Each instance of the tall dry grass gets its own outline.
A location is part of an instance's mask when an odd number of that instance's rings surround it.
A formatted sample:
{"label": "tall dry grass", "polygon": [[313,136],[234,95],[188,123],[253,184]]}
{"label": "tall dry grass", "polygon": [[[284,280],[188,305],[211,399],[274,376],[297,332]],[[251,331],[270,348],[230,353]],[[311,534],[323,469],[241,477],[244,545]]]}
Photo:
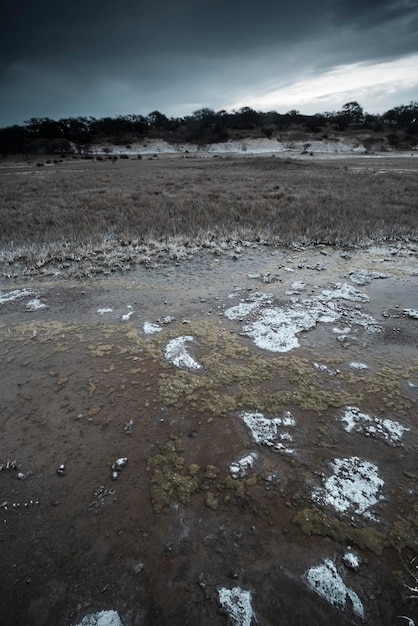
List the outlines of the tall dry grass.
{"label": "tall dry grass", "polygon": [[219,158],[190,158],[105,161],[69,160],[51,167],[23,164],[12,168],[6,161],[0,168],[0,259],[8,269],[17,262],[27,266],[42,265],[53,258],[71,262],[81,257],[111,253],[133,263],[139,250],[145,251],[144,246],[174,250],[173,241],[191,247],[230,241],[264,241],[272,244],[298,242],[305,244],[320,242],[335,245],[354,246],[402,237],[418,239],[418,159],[395,160],[305,161],[266,157],[223,157]]}

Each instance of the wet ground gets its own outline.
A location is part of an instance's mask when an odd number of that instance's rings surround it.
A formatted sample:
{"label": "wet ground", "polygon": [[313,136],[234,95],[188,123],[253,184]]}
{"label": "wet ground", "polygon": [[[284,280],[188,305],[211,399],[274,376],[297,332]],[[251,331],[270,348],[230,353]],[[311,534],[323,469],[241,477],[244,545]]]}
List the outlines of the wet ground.
{"label": "wet ground", "polygon": [[259,246],[220,256],[205,254],[179,264],[169,263],[102,280],[72,281],[44,279],[0,284],[1,397],[0,502],[2,568],[1,572],[0,623],[10,625],[65,625],[118,623],[103,611],[116,611],[123,625],[261,624],[316,625],[327,623],[384,625],[408,623],[401,616],[417,620],[418,600],[408,599],[406,585],[414,582],[406,567],[416,553],[418,538],[417,467],[418,329],[418,248],[409,243],[354,252],[322,247],[288,250]]}

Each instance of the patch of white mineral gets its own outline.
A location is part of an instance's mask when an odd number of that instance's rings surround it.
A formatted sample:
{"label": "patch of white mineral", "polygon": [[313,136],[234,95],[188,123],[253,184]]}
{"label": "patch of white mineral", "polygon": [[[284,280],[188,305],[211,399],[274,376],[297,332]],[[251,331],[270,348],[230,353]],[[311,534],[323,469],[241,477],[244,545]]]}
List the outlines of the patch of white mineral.
{"label": "patch of white mineral", "polygon": [[287,431],[281,432],[281,428],[290,426],[293,427],[296,423],[290,412],[285,412],[282,418],[266,418],[262,413],[244,412],[239,415],[249,429],[254,440],[258,443],[290,454],[294,452],[292,448],[287,448],[283,442],[292,441],[292,437]]}
{"label": "patch of white mineral", "polygon": [[345,565],[350,568],[354,570],[358,570],[360,563],[358,555],[357,555],[352,552],[348,551],[349,552],[346,552],[342,558]]}
{"label": "patch of white mineral", "polygon": [[368,366],[366,364],[358,362],[350,362],[349,365],[350,368],[356,370],[363,370],[368,369]]}
{"label": "patch of white mineral", "polygon": [[165,356],[168,361],[179,368],[184,367],[193,370],[197,370],[202,367],[198,362],[193,359],[191,355],[187,351],[185,345],[188,342],[193,342],[194,338],[191,336],[182,336],[172,340],[166,345]]}
{"label": "patch of white mineral", "polygon": [[347,326],[342,328],[337,327],[333,327],[332,331],[334,334],[341,335],[345,335],[351,332],[351,328]]}
{"label": "patch of white mineral", "polygon": [[229,467],[230,474],[234,478],[242,478],[248,474],[248,470],[252,469],[257,458],[257,453],[253,452],[236,461],[231,463]]}
{"label": "patch of white mineral", "polygon": [[404,427],[398,422],[388,419],[383,419],[360,412],[360,408],[348,406],[344,408],[340,421],[345,422],[345,430],[348,432],[357,432],[368,436],[381,437],[387,444],[395,445],[399,443],[404,433],[410,429]]}
{"label": "patch of white mineral", "polygon": [[24,297],[28,296],[33,295],[33,291],[29,289],[22,289],[20,290],[15,290],[7,292],[0,292],[0,304],[3,304]]}
{"label": "patch of white mineral", "polygon": [[351,285],[347,283],[335,283],[335,288],[330,290],[322,290],[321,296],[326,299],[342,299],[357,302],[368,302],[369,298],[366,294],[355,288]]}
{"label": "patch of white mineral", "polygon": [[369,334],[382,332],[382,328],[377,323],[375,319],[370,315],[362,312],[358,310],[354,310],[349,312],[348,317],[348,321],[353,324],[361,325],[365,330]]}
{"label": "patch of white mineral", "polygon": [[116,611],[111,610],[109,611],[102,611],[92,614],[85,616],[82,620],[77,626],[123,626],[118,614]]}
{"label": "patch of white mineral", "polygon": [[323,303],[316,299],[308,299],[300,303],[296,303],[290,308],[266,308],[262,310],[255,320],[243,327],[243,332],[252,338],[258,347],[275,352],[286,352],[300,345],[296,336],[300,332],[308,330],[316,326],[317,322],[326,322],[335,321],[340,317],[334,303]]}
{"label": "patch of white mineral", "polygon": [[375,279],[383,279],[388,278],[389,275],[375,271],[361,270],[362,269],[349,273],[349,279],[354,283],[358,285],[362,286],[369,283]]}
{"label": "patch of white mineral", "polygon": [[378,477],[378,467],[371,463],[354,456],[347,458],[334,460],[331,464],[334,474],[325,480],[323,488],[315,490],[312,498],[319,503],[334,507],[338,512],[343,513],[352,510],[356,513],[373,520],[373,517],[367,510],[384,497],[378,495],[384,485],[384,481]]}
{"label": "patch of white mineral", "polygon": [[123,320],[121,321],[128,321],[130,318],[134,313],[135,312],[131,310],[126,314],[122,315],[121,319]]}
{"label": "patch of white mineral", "polygon": [[360,618],[364,618],[364,607],[358,595],[351,589],[346,586],[343,580],[337,571],[335,564],[329,559],[325,559],[323,564],[311,568],[305,575],[309,588],[333,605],[345,609],[347,602],[347,597],[350,599],[354,613]]}
{"label": "patch of white mineral", "polygon": [[403,312],[404,315],[410,317],[414,319],[418,319],[418,310],[410,309],[404,309]]}
{"label": "patch of white mineral", "polygon": [[324,364],[320,364],[316,362],[313,362],[312,364],[314,368],[325,373],[326,373],[331,376],[335,376],[340,373],[340,370],[330,368]]}
{"label": "patch of white mineral", "polygon": [[154,323],[145,321],[143,325],[143,330],[145,334],[154,334],[162,331],[163,329],[158,325]]}
{"label": "patch of white mineral", "polygon": [[238,587],[231,589],[221,588],[218,592],[219,602],[228,615],[233,626],[250,626],[255,616],[251,602],[251,592],[243,590]]}
{"label": "patch of white mineral", "polygon": [[262,304],[272,299],[272,294],[268,293],[255,293],[246,301],[234,306],[227,309],[224,314],[229,320],[239,319],[246,316],[260,308]]}
{"label": "patch of white mineral", "polygon": [[39,298],[35,298],[31,300],[26,304],[27,309],[32,312],[39,309],[48,307],[45,303],[43,303]]}
{"label": "patch of white mineral", "polygon": [[111,308],[100,308],[97,310],[97,314],[102,315],[113,312],[113,309]]}
{"label": "patch of white mineral", "polygon": [[[297,335],[302,332],[314,328],[318,322],[331,323],[340,319],[344,315],[349,317],[347,321],[364,326],[367,332],[375,332],[380,329],[373,318],[364,314],[359,311],[347,312],[338,307],[332,300],[339,299],[351,300],[357,302],[365,302],[369,300],[368,296],[347,283],[336,283],[333,290],[324,290],[317,296],[300,301],[296,298],[292,298],[288,307],[271,307],[272,294],[256,294],[244,302],[229,308],[224,313],[227,318],[232,320],[250,316],[250,321],[243,327],[242,332],[252,338],[257,347],[275,352],[287,352],[299,346]],[[299,287],[303,283],[297,283]]]}

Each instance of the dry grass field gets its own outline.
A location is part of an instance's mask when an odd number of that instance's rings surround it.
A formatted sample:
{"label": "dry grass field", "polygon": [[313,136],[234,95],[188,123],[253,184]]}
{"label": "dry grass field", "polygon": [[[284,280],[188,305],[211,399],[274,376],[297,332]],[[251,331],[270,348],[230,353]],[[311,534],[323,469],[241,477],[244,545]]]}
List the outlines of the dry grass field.
{"label": "dry grass field", "polygon": [[267,157],[220,157],[202,158],[185,155],[180,158],[121,159],[117,161],[69,159],[37,166],[36,161],[16,163],[5,161],[0,165],[1,224],[0,235],[0,254],[1,274],[15,276],[20,272],[33,273],[57,263],[67,265],[88,259],[91,273],[126,268],[164,253],[176,259],[196,248],[226,248],[241,242],[263,241],[269,244],[314,243],[348,246],[357,246],[400,238],[416,239],[418,235],[417,205],[418,189],[418,158],[376,158],[354,157],[320,160],[308,156],[304,160]]}

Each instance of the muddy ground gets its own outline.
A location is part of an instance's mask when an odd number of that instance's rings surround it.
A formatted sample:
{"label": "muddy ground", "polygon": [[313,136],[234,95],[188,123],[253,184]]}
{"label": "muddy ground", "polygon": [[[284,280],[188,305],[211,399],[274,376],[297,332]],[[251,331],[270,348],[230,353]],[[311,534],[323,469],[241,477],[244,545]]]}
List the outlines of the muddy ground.
{"label": "muddy ground", "polygon": [[[418,600],[408,599],[406,585],[413,582],[406,568],[416,552],[418,527],[417,482],[418,313],[418,258],[416,245],[404,244],[353,252],[323,247],[289,250],[260,246],[217,257],[206,253],[177,265],[169,262],[102,280],[70,281],[48,278],[0,283],[1,413],[0,483],[1,567],[0,623],[7,625],[78,625],[87,615],[113,610],[124,625],[282,624],[288,626],[367,623],[373,626],[408,623],[402,616],[417,620]],[[251,333],[266,306],[285,318],[263,337],[268,342],[286,331],[298,345],[270,349]],[[368,464],[370,485],[376,469],[375,490],[353,499],[348,464],[354,458]],[[251,592],[251,614],[220,602],[220,590],[237,588]],[[342,417],[349,406],[363,418],[350,430]],[[286,316],[291,310],[305,329],[292,334]],[[331,479],[336,460],[346,460],[345,478]],[[242,416],[250,415],[266,428],[257,436]],[[331,319],[318,309],[317,297],[336,314]],[[333,573],[333,585],[320,578],[324,570]],[[253,462],[238,464],[252,453]]]}

